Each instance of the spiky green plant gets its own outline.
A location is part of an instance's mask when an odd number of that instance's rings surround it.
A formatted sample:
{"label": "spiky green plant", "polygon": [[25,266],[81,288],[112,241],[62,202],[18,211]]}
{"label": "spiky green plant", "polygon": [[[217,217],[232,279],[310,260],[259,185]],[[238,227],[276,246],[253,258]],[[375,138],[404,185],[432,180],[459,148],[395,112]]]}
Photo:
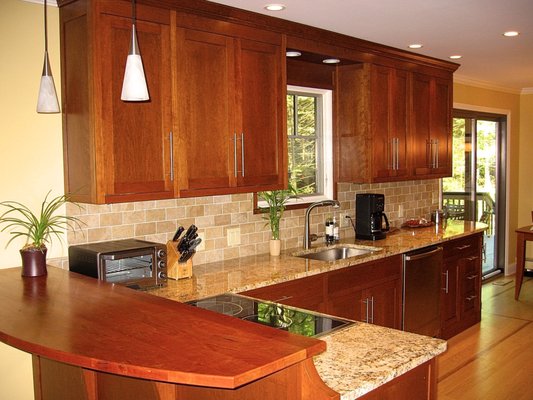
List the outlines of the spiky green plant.
{"label": "spiky green plant", "polygon": [[0,206],[8,209],[0,215],[0,226],[4,225],[0,232],[8,231],[13,237],[7,242],[6,247],[15,239],[19,237],[26,237],[26,243],[22,250],[31,249],[44,249],[54,235],[61,241],[62,239],[61,234],[65,227],[74,228],[74,225],[81,227],[81,222],[77,217],[62,215],[54,215],[61,206],[71,201],[66,195],[60,195],[48,201],[49,191],[41,204],[40,214],[36,215],[25,205],[15,201],[8,201],[0,202]]}
{"label": "spiky green plant", "polygon": [[269,225],[272,233],[272,238],[277,240],[280,238],[279,233],[279,225],[289,199],[297,197],[298,193],[296,189],[289,183],[289,188],[281,190],[267,191],[258,193],[259,198],[265,201],[268,205],[268,207],[261,207],[260,210],[265,213],[267,213],[267,215],[263,217],[268,222],[264,226]]}

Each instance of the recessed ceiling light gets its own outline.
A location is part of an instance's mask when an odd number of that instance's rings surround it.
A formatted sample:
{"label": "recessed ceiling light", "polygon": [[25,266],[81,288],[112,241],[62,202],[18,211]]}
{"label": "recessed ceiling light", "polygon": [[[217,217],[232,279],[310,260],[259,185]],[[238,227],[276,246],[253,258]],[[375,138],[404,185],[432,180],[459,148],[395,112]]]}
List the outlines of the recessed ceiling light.
{"label": "recessed ceiling light", "polygon": [[462,58],[462,55],[452,55],[448,57],[451,59],[458,59]]}
{"label": "recessed ceiling light", "polygon": [[297,51],[287,51],[286,54],[287,57],[297,57],[301,56],[301,52]]}
{"label": "recessed ceiling light", "polygon": [[285,5],[281,4],[268,4],[264,6],[264,10],[265,9],[269,11],[280,11],[285,9],[286,7]]}
{"label": "recessed ceiling light", "polygon": [[323,61],[322,62],[326,64],[335,64],[340,63],[340,60],[336,58],[326,58],[328,59],[323,59]]}
{"label": "recessed ceiling light", "polygon": [[423,47],[423,45],[418,43],[414,43],[416,44],[410,44],[408,47],[412,49],[419,49]]}
{"label": "recessed ceiling light", "polygon": [[519,35],[520,33],[516,31],[506,31],[508,32],[504,32],[503,35],[507,37],[515,37]]}

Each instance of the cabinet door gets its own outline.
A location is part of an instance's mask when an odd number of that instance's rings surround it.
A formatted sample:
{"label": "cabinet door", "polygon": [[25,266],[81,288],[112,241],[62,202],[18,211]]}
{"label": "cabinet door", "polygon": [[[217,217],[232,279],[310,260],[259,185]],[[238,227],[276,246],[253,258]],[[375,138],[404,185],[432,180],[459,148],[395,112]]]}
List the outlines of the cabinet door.
{"label": "cabinet door", "polygon": [[407,72],[386,67],[378,66],[373,66],[371,76],[371,87],[372,141],[372,150],[373,154],[372,163],[373,174],[372,178],[373,182],[390,181],[392,177],[406,178],[408,174],[407,163],[408,117],[408,105],[409,81]]}
{"label": "cabinet door", "polygon": [[412,141],[412,159],[415,175],[419,177],[442,177],[451,175],[451,147],[452,143],[451,130],[452,84],[451,80],[442,79],[415,73],[412,77],[412,123],[411,127]]}
{"label": "cabinet door", "polygon": [[101,109],[95,110],[96,130],[95,135],[96,157],[96,167],[99,172],[99,177],[104,177],[98,189],[100,203],[169,198],[173,197],[173,184],[171,180],[171,157],[170,153],[171,117],[170,28],[166,25],[140,21],[136,24],[139,47],[141,51],[150,100],[143,102],[127,102],[120,100],[126,59],[131,39],[131,19],[105,15],[101,17],[102,24],[101,35],[97,45],[101,68],[95,68],[94,79],[101,79],[102,96]]}
{"label": "cabinet door", "polygon": [[234,185],[235,156],[234,125],[234,98],[235,90],[234,51],[233,38],[213,33],[177,28],[176,107],[178,138],[176,150],[179,174],[180,196],[195,196],[221,193]]}
{"label": "cabinet door", "polygon": [[236,54],[238,97],[237,102],[240,106],[240,111],[237,115],[236,126],[236,132],[238,141],[237,162],[237,182],[240,187],[252,187],[256,190],[272,190],[282,188],[286,178],[286,170],[284,160],[286,145],[285,127],[286,91],[282,71],[282,61],[285,62],[280,46],[249,40],[239,39]]}
{"label": "cabinet door", "polygon": [[401,285],[401,281],[398,279],[390,281],[368,288],[363,291],[361,305],[362,309],[361,311],[362,315],[366,315],[366,321],[378,325],[397,329],[401,329],[401,304],[402,300]]}
{"label": "cabinet door", "polygon": [[330,294],[327,303],[327,314],[358,321],[369,322],[369,313],[367,312],[366,303],[363,306],[363,291],[355,289],[355,290],[345,292],[337,294]]}

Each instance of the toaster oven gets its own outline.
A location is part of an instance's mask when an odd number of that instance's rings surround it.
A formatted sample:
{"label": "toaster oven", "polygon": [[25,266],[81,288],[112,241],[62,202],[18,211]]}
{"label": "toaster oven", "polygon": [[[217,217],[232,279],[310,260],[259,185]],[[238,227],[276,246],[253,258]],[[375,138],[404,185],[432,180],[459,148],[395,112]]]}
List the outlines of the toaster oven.
{"label": "toaster oven", "polygon": [[167,269],[166,260],[166,248],[164,244],[135,239],[127,239],[69,246],[69,270],[78,273],[112,283],[120,284],[135,289],[147,289],[165,285]]}

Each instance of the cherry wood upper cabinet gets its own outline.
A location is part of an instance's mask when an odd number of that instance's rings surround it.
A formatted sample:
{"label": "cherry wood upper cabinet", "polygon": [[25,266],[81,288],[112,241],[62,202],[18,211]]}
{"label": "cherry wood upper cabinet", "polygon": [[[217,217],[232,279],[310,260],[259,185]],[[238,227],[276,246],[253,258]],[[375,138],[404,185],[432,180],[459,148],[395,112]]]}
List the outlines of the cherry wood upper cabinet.
{"label": "cherry wood upper cabinet", "polygon": [[169,14],[149,7],[139,7],[139,12],[142,16],[136,26],[150,96],[150,100],[145,102],[125,102],[120,99],[125,65],[131,38],[131,22],[126,9],[123,17],[98,11],[93,3],[78,2],[61,7],[62,85],[62,94],[65,178],[66,192],[72,194],[73,200],[90,203],[107,203],[169,198],[174,196],[172,179],[170,145],[171,135],[170,46]]}
{"label": "cherry wood upper cabinet", "polygon": [[184,195],[210,191],[214,193],[234,186],[235,176],[233,169],[234,155],[234,146],[232,142],[234,129],[234,102],[233,95],[235,91],[234,47],[232,38],[211,33],[180,28],[177,32],[177,66],[176,108],[178,145],[176,149],[178,168],[180,172],[179,179],[180,194]]}
{"label": "cherry wood upper cabinet", "polygon": [[282,188],[286,179],[286,153],[284,112],[285,98],[284,57],[279,35],[277,44],[231,36],[224,32],[202,31],[177,27],[176,109],[179,143],[177,154],[179,165],[179,192],[182,197],[253,191],[270,190]]}
{"label": "cherry wood upper cabinet", "polygon": [[411,111],[412,121],[412,160],[415,178],[436,178],[452,175],[452,134],[451,130],[452,116],[452,94],[453,86],[452,79],[446,79],[415,73],[412,77],[412,107]]}
{"label": "cherry wood upper cabinet", "polygon": [[380,65],[366,64],[362,65],[338,67],[336,82],[337,126],[338,182],[381,182],[442,177],[451,175],[451,140],[452,80],[440,77],[409,72],[404,70]]}
{"label": "cherry wood upper cabinet", "polygon": [[365,64],[343,66],[339,67],[336,74],[337,134],[339,181],[362,182],[382,182],[406,179],[410,174],[408,155],[409,137],[409,74],[405,71],[383,66]]}
{"label": "cherry wood upper cabinet", "polygon": [[376,65],[371,67],[371,74],[370,78],[371,86],[371,120],[373,168],[372,181],[376,182],[393,180],[397,178],[404,179],[409,176],[408,157],[409,126],[408,121],[409,99],[409,74],[405,71]]}

